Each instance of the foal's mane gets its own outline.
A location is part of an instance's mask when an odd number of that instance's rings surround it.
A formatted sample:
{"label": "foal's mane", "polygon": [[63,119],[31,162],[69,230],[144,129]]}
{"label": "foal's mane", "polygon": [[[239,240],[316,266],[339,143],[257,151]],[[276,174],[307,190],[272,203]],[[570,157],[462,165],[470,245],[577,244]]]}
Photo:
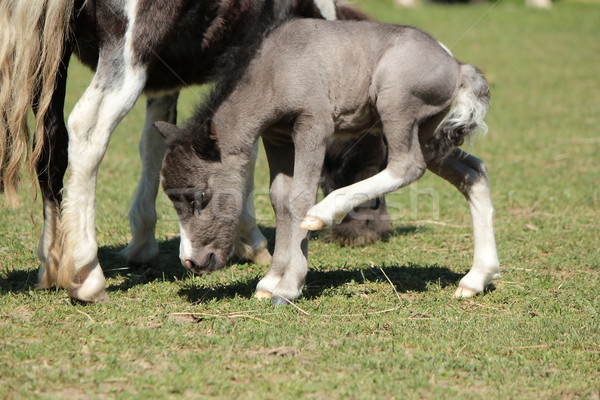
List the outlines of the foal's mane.
{"label": "foal's mane", "polygon": [[208,121],[211,120],[216,111],[235,89],[238,84],[243,78],[248,67],[257,54],[264,40],[275,30],[280,26],[287,21],[279,21],[274,24],[269,18],[265,18],[266,22],[259,24],[254,24],[248,27],[248,34],[246,40],[240,45],[229,49],[223,55],[219,57],[217,62],[219,74],[209,93],[206,98],[201,101],[196,105],[193,115],[186,124],[186,131],[191,135],[203,134],[207,136],[211,134],[210,130],[200,128]]}

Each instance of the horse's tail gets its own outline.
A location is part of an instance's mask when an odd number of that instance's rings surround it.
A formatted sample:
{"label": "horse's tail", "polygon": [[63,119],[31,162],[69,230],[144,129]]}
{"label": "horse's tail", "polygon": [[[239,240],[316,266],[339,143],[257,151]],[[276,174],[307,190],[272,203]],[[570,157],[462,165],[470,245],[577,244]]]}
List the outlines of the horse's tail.
{"label": "horse's tail", "polygon": [[[8,199],[15,204],[17,197],[17,189],[22,161],[25,157],[27,169],[32,179],[35,177],[36,165],[41,154],[44,141],[44,119],[50,105],[66,38],[70,23],[75,0],[37,0],[33,1],[11,0],[1,0],[0,5],[0,90],[0,192],[5,192]],[[37,112],[33,136],[30,134],[27,119],[29,110],[33,106]]]}
{"label": "horse's tail", "polygon": [[429,144],[429,159],[441,159],[448,155],[453,149],[463,144],[465,139],[478,130],[484,134],[488,131],[484,118],[489,109],[490,103],[490,92],[488,84],[481,71],[471,64],[461,64],[460,70],[461,76],[460,85],[452,107],[445,117],[437,127]]}

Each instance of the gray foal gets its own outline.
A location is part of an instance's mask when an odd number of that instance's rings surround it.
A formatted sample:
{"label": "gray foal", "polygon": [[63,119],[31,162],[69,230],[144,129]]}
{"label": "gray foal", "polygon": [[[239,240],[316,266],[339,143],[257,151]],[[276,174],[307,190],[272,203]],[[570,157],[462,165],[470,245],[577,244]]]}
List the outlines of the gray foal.
{"label": "gray foal", "polygon": [[[313,20],[297,20],[282,25],[267,37],[245,70],[220,87],[184,128],[164,123],[155,124],[167,139],[168,148],[162,167],[162,185],[178,210],[187,267],[201,273],[210,270],[228,256],[233,245],[237,223],[243,208],[244,185],[257,137],[262,136],[269,164],[271,181],[270,196],[276,215],[276,242],[271,268],[257,286],[256,296],[272,298],[274,304],[284,304],[299,297],[307,275],[308,231],[321,229],[341,221],[354,207],[415,182],[428,169],[450,182],[467,198],[472,214],[474,234],[474,260],[470,271],[460,282],[455,296],[465,297],[481,293],[500,273],[492,223],[493,212],[486,169],[482,161],[457,148],[474,131],[487,129],[483,119],[489,107],[490,95],[486,80],[474,66],[457,62],[448,49],[426,33],[413,27],[367,22],[336,22]],[[372,177],[332,192],[316,205],[318,186],[327,145],[338,138],[363,135],[368,132],[383,134],[388,144],[388,162],[386,168]]]}

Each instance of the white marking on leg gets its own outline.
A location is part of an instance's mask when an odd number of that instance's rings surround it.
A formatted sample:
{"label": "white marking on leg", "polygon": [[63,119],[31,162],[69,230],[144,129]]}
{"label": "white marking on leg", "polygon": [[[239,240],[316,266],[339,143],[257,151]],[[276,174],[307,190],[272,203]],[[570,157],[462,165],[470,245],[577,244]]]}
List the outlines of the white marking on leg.
{"label": "white marking on leg", "polygon": [[472,186],[469,192],[469,204],[473,222],[474,250],[473,265],[469,273],[461,279],[456,295],[458,297],[468,297],[473,294],[460,289],[464,288],[470,289],[480,294],[491,281],[500,277],[500,269],[493,228],[493,207],[491,202],[487,180],[481,179]]}
{"label": "white marking on leg", "polygon": [[90,271],[81,285],[75,288],[69,289],[69,295],[72,297],[85,302],[99,302],[107,300],[108,297],[104,291],[106,281],[101,267],[97,259],[90,265],[85,267],[90,269]]}
{"label": "white marking on leg", "polygon": [[243,259],[257,262],[267,264],[271,263],[271,256],[267,249],[267,240],[259,229],[256,223],[254,200],[254,173],[256,161],[258,153],[258,140],[254,146],[245,185],[245,199],[238,229],[238,234],[235,242],[234,251],[237,256]]}
{"label": "white marking on leg", "polygon": [[493,229],[493,211],[486,168],[483,162],[475,157],[463,152],[454,152],[441,164],[432,166],[432,171],[449,181],[466,197],[469,204],[473,224],[474,248],[473,265],[468,274],[463,277],[455,294],[456,297],[469,297],[482,292],[494,279],[498,279],[500,270]]}
{"label": "white marking on leg", "polygon": [[335,20],[337,19],[337,15],[335,3],[333,0],[315,0],[315,3],[319,9],[322,15],[328,20]]}
{"label": "white marking on leg", "polygon": [[270,298],[271,296],[265,294],[272,294],[275,289],[281,280],[282,276],[277,274],[268,274],[262,279],[261,279],[257,285],[256,292],[256,298]]}
{"label": "white marking on leg", "polygon": [[[116,126],[132,107],[143,89],[146,79],[146,69],[133,63],[131,42],[134,14],[134,1],[130,1],[128,9],[129,24],[122,54],[123,58],[122,75],[115,78],[123,84],[117,87],[112,87],[115,76],[106,76],[115,68],[112,61],[107,62],[101,55],[96,74],[91,83],[69,117],[69,163],[71,174],[65,187],[66,191],[62,221],[63,232],[65,236],[63,247],[63,257],[73,270],[68,273],[58,275],[64,277],[61,286],[69,286],[71,295],[85,301],[91,300],[102,295],[105,281],[102,271],[97,259],[97,248],[95,228],[95,190],[98,169],[108,146],[110,137]],[[75,280],[78,275],[84,282],[76,282],[77,287],[72,287],[73,282],[63,282],[69,279]],[[90,269],[85,274],[83,268]],[[117,52],[116,46],[112,51]]]}
{"label": "white marking on leg", "polygon": [[331,193],[324,199],[309,210],[306,216],[315,218],[323,223],[322,227],[341,222],[345,215],[353,209],[364,202],[372,200],[402,187],[412,182],[418,178],[415,174],[409,173],[404,177],[393,175],[388,167],[374,176],[345,187],[336,190]]}
{"label": "white marking on leg", "polygon": [[165,150],[165,141],[154,127],[153,122],[170,119],[170,113],[176,105],[177,99],[177,94],[170,94],[162,97],[148,100],[146,111],[146,117],[139,147],[139,151],[142,162],[142,171],[129,215],[132,238],[130,243],[122,253],[128,262],[141,263],[149,262],[158,255],[158,247],[155,237],[155,229],[157,220],[156,209],[156,198],[159,187],[159,174]]}

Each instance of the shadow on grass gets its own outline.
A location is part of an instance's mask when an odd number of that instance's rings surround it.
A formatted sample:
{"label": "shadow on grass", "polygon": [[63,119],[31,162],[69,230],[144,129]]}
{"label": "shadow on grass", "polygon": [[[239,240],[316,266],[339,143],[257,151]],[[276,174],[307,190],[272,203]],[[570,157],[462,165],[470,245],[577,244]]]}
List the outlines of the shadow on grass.
{"label": "shadow on grass", "polygon": [[[324,291],[352,282],[360,284],[387,281],[386,274],[393,283],[399,293],[410,291],[425,291],[430,283],[437,283],[443,287],[457,283],[462,275],[440,266],[382,266],[382,271],[378,268],[354,268],[331,270],[310,269],[303,295],[306,299],[320,297]],[[99,247],[98,257],[107,278],[115,278],[121,282],[106,287],[108,292],[126,291],[131,288],[158,280],[174,282],[185,279],[189,272],[179,264],[179,239],[170,239],[159,243],[160,251],[159,259],[152,263],[141,265],[127,265],[120,253],[126,245]],[[254,276],[229,285],[196,286],[183,288],[179,293],[191,302],[202,302],[227,298],[232,298],[236,296],[251,297],[260,278],[259,276]],[[17,292],[26,292],[34,288],[37,281],[37,270],[15,270],[4,272],[0,277],[0,293]],[[417,234],[421,228],[410,226],[402,226],[391,231],[392,236]],[[260,227],[269,244],[269,251],[273,252],[275,236],[275,229],[271,227]],[[229,264],[238,264],[240,260],[233,259]]]}
{"label": "shadow on grass", "polygon": [[35,289],[37,282],[37,270],[28,269],[30,270],[11,270],[0,272],[0,293],[17,293],[28,292]]}
{"label": "shadow on grass", "polygon": [[[125,291],[137,285],[148,283],[159,279],[163,280],[172,281],[183,279],[187,272],[179,263],[178,253],[179,239],[173,239],[159,243],[161,251],[159,259],[151,264],[137,265],[128,265],[120,254],[126,245],[100,247],[98,251],[98,257],[104,273],[107,278],[123,278],[122,282],[116,285],[107,286],[107,292]],[[36,289],[38,280],[38,269],[21,269],[0,271],[0,293],[23,293]]]}
{"label": "shadow on grass", "polygon": [[158,280],[172,282],[184,279],[188,272],[181,266],[178,255],[179,249],[179,239],[169,239],[159,243],[160,253],[157,259],[145,264],[128,264],[120,253],[127,247],[125,245],[115,246],[104,246],[99,248],[98,255],[100,264],[104,266],[104,272],[107,278],[114,278],[121,281],[117,284],[112,284],[107,287],[107,292],[127,291],[133,287],[149,283]]}
{"label": "shadow on grass", "polygon": [[[429,284],[434,283],[444,287],[457,284],[463,275],[454,272],[445,267],[435,265],[431,266],[422,266],[410,265],[408,266],[385,266],[381,268],[353,268],[324,271],[320,270],[309,269],[307,280],[303,293],[303,298],[312,299],[322,296],[325,291],[350,283],[365,284],[372,282],[387,282],[386,275],[392,282],[399,293],[412,292],[421,292],[426,291]],[[184,288],[178,292],[185,297],[191,302],[196,303],[208,302],[237,296],[250,298],[254,293],[259,277],[253,277],[246,280],[237,282],[231,285],[207,286],[197,286]]]}

